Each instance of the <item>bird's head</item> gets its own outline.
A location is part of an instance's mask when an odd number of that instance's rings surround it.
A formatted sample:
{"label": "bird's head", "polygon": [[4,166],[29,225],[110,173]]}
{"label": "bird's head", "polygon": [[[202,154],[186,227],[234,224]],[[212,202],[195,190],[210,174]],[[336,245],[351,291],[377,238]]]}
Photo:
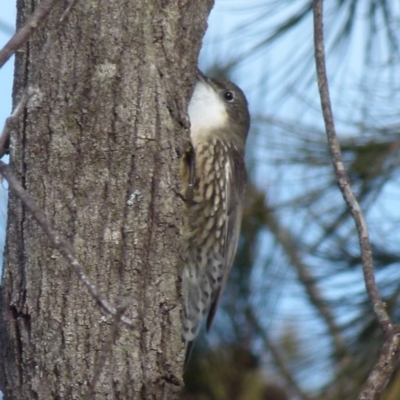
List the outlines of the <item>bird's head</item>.
{"label": "bird's head", "polygon": [[194,91],[189,106],[189,116],[191,124],[191,137],[194,142],[199,139],[210,139],[216,136],[220,136],[220,139],[231,141],[240,148],[244,148],[250,124],[250,118],[247,101],[243,92],[238,86],[231,82],[226,80],[208,78],[198,70]]}

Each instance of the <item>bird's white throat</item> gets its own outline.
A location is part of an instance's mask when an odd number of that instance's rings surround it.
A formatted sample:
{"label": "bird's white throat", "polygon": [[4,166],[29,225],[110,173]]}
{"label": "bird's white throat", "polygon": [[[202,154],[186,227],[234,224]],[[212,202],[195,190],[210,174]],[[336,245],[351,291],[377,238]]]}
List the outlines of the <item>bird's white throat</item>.
{"label": "bird's white throat", "polygon": [[208,136],[228,123],[228,115],[226,109],[226,105],[223,99],[216,93],[212,87],[201,81],[197,81],[192,97],[190,101],[188,111],[191,124],[191,138],[195,146],[198,139]]}

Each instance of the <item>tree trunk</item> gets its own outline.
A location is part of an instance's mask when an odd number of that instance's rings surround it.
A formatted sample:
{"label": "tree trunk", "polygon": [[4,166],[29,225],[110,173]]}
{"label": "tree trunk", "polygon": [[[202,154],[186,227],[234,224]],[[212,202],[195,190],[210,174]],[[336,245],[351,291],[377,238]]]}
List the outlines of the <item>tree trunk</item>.
{"label": "tree trunk", "polygon": [[[112,346],[107,345],[114,327],[113,318],[102,311],[15,195],[10,193],[5,256],[1,295],[0,342],[0,383],[5,399],[83,399],[94,376],[106,356],[92,399],[175,399],[182,385],[183,344],[181,339],[180,256],[181,201],[179,197],[179,158],[188,137],[187,103],[190,96],[198,53],[212,1],[182,0],[169,2],[160,0],[138,1],[98,0],[78,2],[64,26],[55,32],[54,27],[66,4],[56,4],[46,23],[17,55],[14,91],[14,105],[18,101],[39,60],[42,46],[51,31],[54,42],[40,66],[37,80],[39,91],[30,101],[11,138],[11,163],[15,174],[64,237],[72,242],[76,255],[99,290],[111,303],[118,304],[126,298],[131,302],[125,314],[134,321],[134,330],[120,323]],[[32,2],[19,1],[19,26],[32,11]]]}

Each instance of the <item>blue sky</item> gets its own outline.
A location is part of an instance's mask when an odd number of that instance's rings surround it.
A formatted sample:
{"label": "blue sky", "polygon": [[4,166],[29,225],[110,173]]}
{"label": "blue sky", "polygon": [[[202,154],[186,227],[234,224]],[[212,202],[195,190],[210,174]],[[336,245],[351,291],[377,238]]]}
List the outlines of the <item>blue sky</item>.
{"label": "blue sky", "polygon": [[[13,77],[13,70],[14,64],[12,59],[0,70],[0,121],[4,121],[11,111],[11,93]],[[15,24],[15,18],[16,12],[15,3],[12,1],[6,1],[1,4],[2,12],[0,17],[0,21],[4,23],[7,27],[7,29],[0,29],[0,46],[3,47],[10,38],[10,35],[8,27],[13,27]],[[0,27],[4,25],[1,23]]]}
{"label": "blue sky", "polygon": [[[12,58],[3,67],[0,71],[0,129],[3,129],[5,119],[10,115],[12,106],[11,97],[13,80],[14,58]],[[15,3],[11,1],[7,1],[2,3],[2,13],[0,19],[0,45],[1,49],[5,45],[10,38],[11,30],[15,24],[16,12]],[[6,184],[2,183],[0,187],[0,262],[2,262],[3,252],[5,237],[6,213],[7,195]]]}
{"label": "blue sky", "polygon": [[[231,14],[227,13],[227,7],[224,2],[218,2],[211,14],[209,22],[209,29],[204,40],[204,46],[201,53],[200,60],[200,67],[205,69],[210,61],[214,61],[216,52],[220,59],[225,56],[230,57],[234,54],[237,43],[232,33],[236,30],[238,25],[247,17],[251,17],[251,13],[238,14],[234,19]],[[274,62],[260,63],[254,63],[253,66],[247,64],[240,68],[233,78],[249,95],[250,108],[254,111],[262,111],[263,106],[273,101],[264,96],[264,103],[259,101],[260,97],[256,90],[252,90],[257,84],[256,80],[266,65],[269,67],[273,66]],[[11,95],[14,63],[12,58],[0,72],[0,86],[1,90],[0,97],[0,121],[4,121],[11,111]],[[2,247],[4,243],[6,216],[6,197],[7,193],[4,188],[0,188],[0,254],[2,254]],[[272,314],[281,318],[276,319],[274,326],[279,325],[279,322],[286,321],[282,316],[291,312],[292,305],[292,301],[286,302],[281,302],[277,299],[275,307],[275,312]],[[15,5],[9,1],[3,7],[1,21],[6,23],[9,26],[13,26],[15,19]],[[297,306],[306,307],[301,292],[298,288],[291,287],[292,293],[298,293]],[[245,35],[243,40],[240,44],[240,48],[243,50],[250,48],[252,41],[247,39]],[[9,33],[0,32],[0,45],[3,46],[10,37]],[[280,273],[283,279],[289,275],[291,272],[283,267]],[[248,73],[253,67],[257,73]],[[264,60],[269,58],[269,53],[263,57]],[[266,239],[261,246],[266,247]],[[265,185],[265,180],[260,183]],[[215,52],[216,48],[221,51]],[[295,322],[293,316],[290,317]],[[282,291],[284,287],[282,284]],[[321,377],[317,379],[320,381]]]}

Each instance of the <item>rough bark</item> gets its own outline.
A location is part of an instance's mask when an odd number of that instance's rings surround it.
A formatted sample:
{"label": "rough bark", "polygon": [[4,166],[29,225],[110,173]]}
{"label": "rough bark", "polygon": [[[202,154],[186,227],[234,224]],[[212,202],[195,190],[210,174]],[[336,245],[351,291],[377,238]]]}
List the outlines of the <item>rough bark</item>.
{"label": "rough bark", "polygon": [[[88,391],[88,386],[103,356],[106,360],[91,399],[175,399],[182,383],[183,344],[181,340],[179,248],[181,223],[179,190],[178,159],[188,136],[187,104],[191,91],[198,53],[212,1],[183,0],[175,1],[156,0],[142,1],[99,0],[94,2],[80,1],[72,12],[65,26],[56,33],[37,77],[39,92],[29,101],[26,111],[11,135],[11,164],[17,176],[62,234],[72,242],[77,257],[104,296],[116,305],[128,297],[130,304],[125,314],[135,322],[134,330],[119,323],[113,346],[106,346],[113,331],[113,319],[102,311],[18,199],[11,192],[8,213],[7,236],[1,293],[0,326],[0,383],[5,399],[81,399]],[[60,2],[49,16],[45,28],[36,32],[16,58],[14,101],[15,105],[39,58],[44,41],[67,4]],[[35,7],[36,3],[19,0],[18,20],[20,25]]]}

